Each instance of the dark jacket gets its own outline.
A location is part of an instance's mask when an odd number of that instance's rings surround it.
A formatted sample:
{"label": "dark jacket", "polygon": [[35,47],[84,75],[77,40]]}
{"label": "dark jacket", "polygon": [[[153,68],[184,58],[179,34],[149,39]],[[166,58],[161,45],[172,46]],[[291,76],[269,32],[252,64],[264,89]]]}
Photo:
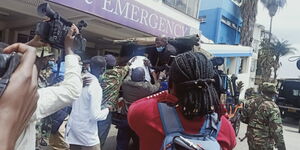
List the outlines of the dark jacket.
{"label": "dark jacket", "polygon": [[56,112],[50,116],[49,115],[50,119],[51,117],[52,123],[51,133],[56,133],[59,129],[61,125],[65,119],[70,113],[72,108],[69,106],[67,107],[66,107]]}
{"label": "dark jacket", "polygon": [[130,73],[125,79],[122,85],[123,96],[125,104],[125,107],[122,108],[122,114],[127,114],[128,108],[134,101],[135,103],[135,101],[148,96],[158,91],[160,87],[160,85],[157,81],[155,84],[151,84],[151,83],[146,81],[140,82],[135,82],[131,80],[131,78]]}
{"label": "dark jacket", "polygon": [[169,44],[167,44],[165,48],[162,52],[157,52],[155,47],[154,47],[151,49],[147,49],[146,53],[148,54],[148,57],[153,67],[154,65],[154,67],[163,66],[165,64],[167,64],[169,60],[168,60],[171,55],[176,55],[177,52],[175,47],[173,45]]}

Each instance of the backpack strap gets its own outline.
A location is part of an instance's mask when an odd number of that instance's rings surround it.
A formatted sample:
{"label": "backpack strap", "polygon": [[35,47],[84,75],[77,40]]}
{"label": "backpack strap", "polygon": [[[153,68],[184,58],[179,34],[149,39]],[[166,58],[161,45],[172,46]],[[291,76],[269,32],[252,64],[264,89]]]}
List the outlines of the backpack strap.
{"label": "backpack strap", "polygon": [[166,103],[158,103],[158,109],[160,114],[160,118],[162,122],[164,133],[165,131],[165,135],[167,135],[171,133],[177,132],[181,132],[183,131],[183,127],[182,126],[175,108],[167,105]]}
{"label": "backpack strap", "polygon": [[221,125],[221,121],[218,120],[218,115],[217,113],[213,113],[211,114],[207,114],[205,118],[205,123],[204,121],[203,125],[200,130],[200,134],[203,135],[208,136],[212,136],[212,137],[216,138],[220,129]]}

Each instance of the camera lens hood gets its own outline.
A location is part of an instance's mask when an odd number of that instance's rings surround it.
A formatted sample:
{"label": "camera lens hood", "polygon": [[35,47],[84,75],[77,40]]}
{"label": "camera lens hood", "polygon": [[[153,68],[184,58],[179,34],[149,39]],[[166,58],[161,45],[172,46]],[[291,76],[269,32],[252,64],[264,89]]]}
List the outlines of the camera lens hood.
{"label": "camera lens hood", "polygon": [[46,16],[50,18],[53,18],[54,14],[55,16],[55,11],[51,9],[49,4],[47,3],[42,3],[44,4],[40,4],[37,9],[37,12],[39,16]]}

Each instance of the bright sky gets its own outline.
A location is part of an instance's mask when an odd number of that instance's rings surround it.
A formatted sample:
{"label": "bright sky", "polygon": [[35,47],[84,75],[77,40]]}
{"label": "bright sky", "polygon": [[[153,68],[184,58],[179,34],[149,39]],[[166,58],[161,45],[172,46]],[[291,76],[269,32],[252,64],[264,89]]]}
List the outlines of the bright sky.
{"label": "bright sky", "polygon": [[[298,49],[297,54],[293,54],[295,55],[299,55],[300,57],[300,6],[300,1],[298,0],[287,0],[287,4],[284,8],[279,10],[276,15],[273,19],[272,33],[275,34],[277,38],[287,40],[291,43],[294,48]],[[278,78],[287,78],[300,77],[300,72],[296,67],[296,62],[289,62],[287,59],[291,56],[293,56],[294,55],[289,55],[289,56],[283,57],[282,56],[281,62],[282,60],[282,65],[278,72]],[[263,7],[263,5],[259,2],[257,19],[257,23],[265,26],[266,29],[269,30],[269,26],[270,18],[267,9]]]}

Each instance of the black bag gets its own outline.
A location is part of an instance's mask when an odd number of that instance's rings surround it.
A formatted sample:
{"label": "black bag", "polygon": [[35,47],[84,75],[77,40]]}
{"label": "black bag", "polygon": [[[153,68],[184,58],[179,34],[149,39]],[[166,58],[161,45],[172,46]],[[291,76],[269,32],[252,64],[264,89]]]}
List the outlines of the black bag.
{"label": "black bag", "polygon": [[0,54],[0,97],[3,94],[9,82],[10,78],[12,74],[15,70],[19,64],[20,63],[20,59],[21,57],[17,53],[13,53],[11,54]]}

